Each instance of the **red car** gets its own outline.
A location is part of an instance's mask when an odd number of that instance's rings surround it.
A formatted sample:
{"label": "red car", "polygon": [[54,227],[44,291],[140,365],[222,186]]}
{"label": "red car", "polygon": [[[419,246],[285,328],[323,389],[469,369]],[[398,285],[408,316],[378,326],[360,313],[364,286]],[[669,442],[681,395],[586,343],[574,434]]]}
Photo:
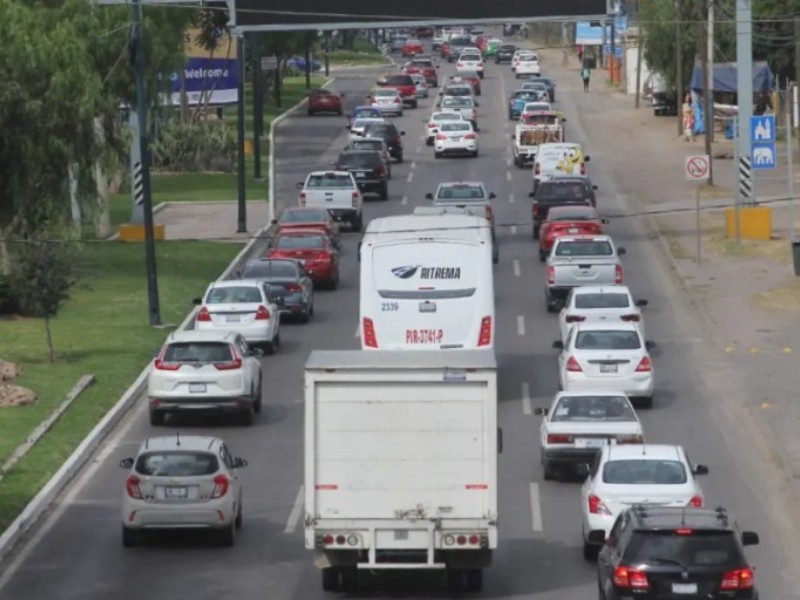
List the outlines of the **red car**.
{"label": "red car", "polygon": [[486,51],[488,47],[488,38],[484,36],[478,36],[476,39],[475,45],[480,51],[482,55],[485,55]]}
{"label": "red car", "polygon": [[343,112],[342,97],[345,95],[323,88],[319,88],[311,91],[308,95],[307,115],[312,115],[319,113],[334,113],[341,116]]}
{"label": "red car", "polygon": [[401,51],[401,56],[404,57],[413,56],[417,54],[421,54],[425,51],[422,44],[419,40],[411,39],[407,39]]}
{"label": "red car", "polygon": [[438,87],[438,77],[435,64],[429,59],[423,59],[415,58],[405,65],[404,70],[408,74],[421,74],[425,79],[429,86]]}
{"label": "red car", "polygon": [[467,82],[472,85],[474,94],[477,96],[481,96],[481,81],[477,72],[471,71],[462,71],[456,76],[452,76],[451,79],[453,83],[463,82]]}
{"label": "red car", "polygon": [[403,100],[404,104],[408,104],[414,108],[417,108],[418,104],[416,93],[416,87],[410,75],[406,73],[389,73],[375,83],[381,87],[392,87],[398,90]]}
{"label": "red car", "polygon": [[420,27],[415,30],[415,35],[420,38],[433,38],[435,31],[433,27],[429,27]]}
{"label": "red car", "polygon": [[331,241],[335,248],[339,249],[341,244],[339,224],[330,216],[328,211],[322,208],[300,207],[288,207],[283,210],[278,218],[272,221],[273,226],[267,236],[272,239],[283,233],[298,230],[317,230],[326,235]]}
{"label": "red car", "polygon": [[547,217],[541,226],[539,240],[539,261],[544,262],[551,251],[556,238],[566,235],[603,235],[603,225],[608,223],[608,219],[599,217],[595,208],[590,204],[584,205],[575,205],[555,206],[550,209]]}
{"label": "red car", "polygon": [[293,259],[301,262],[312,280],[316,284],[325,285],[331,289],[337,289],[339,282],[339,258],[338,253],[329,237],[317,230],[311,229],[297,229],[292,231],[284,231],[275,237],[268,251],[266,258],[273,259]]}

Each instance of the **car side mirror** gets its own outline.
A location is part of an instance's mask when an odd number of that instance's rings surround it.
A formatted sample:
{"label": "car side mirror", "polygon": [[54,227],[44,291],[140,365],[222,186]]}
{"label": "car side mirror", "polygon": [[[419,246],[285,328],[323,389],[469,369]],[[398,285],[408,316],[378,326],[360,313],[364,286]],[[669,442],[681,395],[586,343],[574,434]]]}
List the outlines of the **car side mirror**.
{"label": "car side mirror", "polygon": [[588,155],[584,157],[584,162],[590,162],[590,155],[589,157]]}
{"label": "car side mirror", "polygon": [[516,134],[512,134],[514,133],[510,134],[510,139],[515,140],[516,136]]}
{"label": "car side mirror", "polygon": [[304,182],[297,182],[296,185],[296,189],[301,190],[302,190],[304,186]]}
{"label": "car side mirror", "polygon": [[497,197],[495,193],[493,192],[492,191],[489,195],[489,199],[495,199]]}
{"label": "car side mirror", "polygon": [[565,118],[561,118],[561,122],[563,123],[567,122],[567,119]]}
{"label": "car side mirror", "polygon": [[202,304],[202,298],[195,298],[192,300],[192,304],[196,306],[198,306]]}
{"label": "car side mirror", "polygon": [[248,466],[248,461],[245,459],[241,457],[237,457],[233,459],[233,464],[234,468],[243,468]]}
{"label": "car side mirror", "polygon": [[433,200],[434,198],[432,193],[426,193],[425,195],[425,199],[429,200]]}
{"label": "car side mirror", "polygon": [[653,349],[656,345],[655,341],[650,340],[646,340],[645,343],[645,347],[648,351]]}
{"label": "car side mirror", "polygon": [[271,225],[276,225],[278,224],[278,220],[276,219],[272,219],[271,221]]}
{"label": "car side mirror", "polygon": [[535,407],[533,413],[534,411],[534,415],[541,416],[547,416],[549,413],[549,408],[545,407]]}
{"label": "car side mirror", "polygon": [[610,223],[610,220],[607,218],[602,218],[601,221],[602,224],[606,225]]}
{"label": "car side mirror", "polygon": [[744,546],[753,545],[757,545],[761,542],[757,533],[752,531],[743,531],[742,534],[742,543]]}
{"label": "car side mirror", "polygon": [[121,460],[119,464],[120,467],[124,469],[130,469],[133,467],[134,463],[134,459],[132,458],[126,458],[122,460]]}
{"label": "car side mirror", "polygon": [[617,252],[618,256],[621,256],[626,254],[626,248],[622,247],[621,247],[617,249]]}
{"label": "car side mirror", "polygon": [[708,466],[701,464],[699,464],[694,466],[693,470],[693,474],[698,475],[706,475],[710,472]]}
{"label": "car side mirror", "polygon": [[553,349],[563,350],[564,349],[564,345],[563,341],[559,340],[555,340],[552,344]]}
{"label": "car side mirror", "polygon": [[349,130],[351,128],[349,124],[347,125],[346,125],[343,127],[347,130]]}
{"label": "car side mirror", "polygon": [[597,185],[592,185],[592,189],[595,191],[597,191],[599,189]]}
{"label": "car side mirror", "polygon": [[405,131],[401,131],[400,134],[401,136],[405,136],[406,134],[406,132]]}
{"label": "car side mirror", "polygon": [[637,299],[635,303],[636,306],[642,308],[640,307],[644,307],[648,306],[649,302],[647,299]]}
{"label": "car side mirror", "polygon": [[587,538],[589,542],[595,545],[601,545],[605,544],[606,540],[605,530],[591,530],[588,535]]}

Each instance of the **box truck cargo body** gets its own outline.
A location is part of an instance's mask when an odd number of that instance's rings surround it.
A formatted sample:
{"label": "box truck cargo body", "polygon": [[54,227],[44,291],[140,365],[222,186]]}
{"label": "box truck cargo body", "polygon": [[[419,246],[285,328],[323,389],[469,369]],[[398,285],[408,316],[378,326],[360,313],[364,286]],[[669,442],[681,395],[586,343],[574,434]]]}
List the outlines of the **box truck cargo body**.
{"label": "box truck cargo body", "polygon": [[305,546],[314,553],[315,563],[322,569],[323,587],[330,591],[351,591],[357,584],[359,569],[444,569],[453,588],[480,590],[483,568],[491,563],[492,552],[497,546],[497,463],[503,440],[497,425],[496,361],[492,350],[426,351],[315,351],[309,356],[305,372]]}

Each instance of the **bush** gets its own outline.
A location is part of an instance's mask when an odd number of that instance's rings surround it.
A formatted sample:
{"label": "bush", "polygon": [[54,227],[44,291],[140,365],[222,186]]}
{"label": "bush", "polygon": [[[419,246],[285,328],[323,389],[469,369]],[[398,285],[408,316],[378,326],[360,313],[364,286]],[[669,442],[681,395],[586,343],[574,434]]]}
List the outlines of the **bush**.
{"label": "bush", "polygon": [[186,123],[175,119],[159,131],[157,139],[152,144],[153,167],[157,170],[175,172],[232,172],[235,164],[236,150],[236,138],[235,131],[220,120],[210,120],[197,123]]}
{"label": "bush", "polygon": [[19,309],[18,299],[12,283],[12,278],[11,276],[0,273],[0,315],[12,315],[17,313]]}

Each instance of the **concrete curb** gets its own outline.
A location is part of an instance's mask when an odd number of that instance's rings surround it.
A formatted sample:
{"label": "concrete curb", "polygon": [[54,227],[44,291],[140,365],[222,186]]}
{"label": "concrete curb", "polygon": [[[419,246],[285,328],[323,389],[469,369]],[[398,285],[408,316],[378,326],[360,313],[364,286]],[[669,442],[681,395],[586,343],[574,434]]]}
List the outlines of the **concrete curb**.
{"label": "concrete curb", "polygon": [[[156,205],[153,209],[153,215],[154,215],[169,207],[169,206],[174,203],[170,202],[163,202]],[[116,233],[111,236],[105,239],[108,241],[115,241],[119,239],[119,233]]]}

